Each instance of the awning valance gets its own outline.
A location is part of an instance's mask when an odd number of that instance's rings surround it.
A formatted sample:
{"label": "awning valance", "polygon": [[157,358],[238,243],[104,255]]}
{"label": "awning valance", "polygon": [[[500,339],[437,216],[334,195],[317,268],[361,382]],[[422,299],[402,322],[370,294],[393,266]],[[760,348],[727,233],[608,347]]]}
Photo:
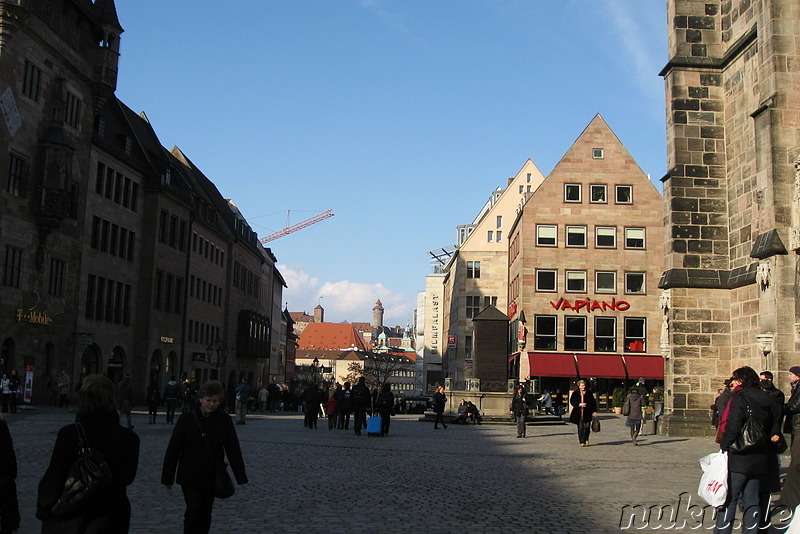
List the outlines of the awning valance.
{"label": "awning valance", "polygon": [[640,378],[659,380],[664,380],[664,359],[660,356],[632,355],[624,355],[625,364],[629,378],[634,379]]}
{"label": "awning valance", "polygon": [[535,352],[528,353],[530,365],[530,375],[542,377],[573,377],[577,376],[574,357],[572,354],[560,353],[544,353]]}

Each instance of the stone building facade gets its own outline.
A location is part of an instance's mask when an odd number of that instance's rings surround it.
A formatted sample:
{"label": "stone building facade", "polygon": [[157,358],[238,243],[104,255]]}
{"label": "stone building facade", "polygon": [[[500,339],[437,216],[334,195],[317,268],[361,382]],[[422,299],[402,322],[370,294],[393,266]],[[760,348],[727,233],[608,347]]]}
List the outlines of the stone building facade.
{"label": "stone building facade", "polygon": [[[88,373],[102,373],[117,381],[125,372],[132,375],[136,396],[141,399],[149,382],[164,384],[170,375],[193,374],[200,380],[218,376],[230,385],[247,375],[254,384],[283,380],[279,355],[286,354],[289,338],[280,306],[284,282],[275,266],[276,256],[262,246],[242,215],[178,149],[165,150],[143,112],[138,115],[115,97],[121,28],[113,0],[17,0],[0,2],[0,166],[0,258],[3,274],[0,285],[0,369],[32,372],[32,401],[48,399],[47,383],[54,370],[64,370],[76,385]],[[209,354],[227,356],[218,366]]]}
{"label": "stone building facade", "polygon": [[657,284],[663,268],[663,247],[662,197],[601,116],[597,114],[543,182],[530,196],[509,231],[507,314],[511,324],[509,378],[531,383],[535,389],[566,392],[574,387],[576,377],[599,380],[592,387],[604,393],[628,380],[647,379],[650,388],[663,380],[663,361],[659,349],[662,327]]}
{"label": "stone building facade", "polygon": [[662,309],[669,328],[663,349],[666,358],[666,413],[659,430],[666,435],[711,433],[707,408],[733,369],[746,365],[775,373],[779,388],[788,391],[786,370],[800,362],[800,266],[797,253],[800,246],[800,61],[800,5],[794,0],[668,0],[668,33],[669,61],[661,73],[666,84],[668,171],[664,177],[665,223],[668,229],[665,270],[659,285],[663,288]]}

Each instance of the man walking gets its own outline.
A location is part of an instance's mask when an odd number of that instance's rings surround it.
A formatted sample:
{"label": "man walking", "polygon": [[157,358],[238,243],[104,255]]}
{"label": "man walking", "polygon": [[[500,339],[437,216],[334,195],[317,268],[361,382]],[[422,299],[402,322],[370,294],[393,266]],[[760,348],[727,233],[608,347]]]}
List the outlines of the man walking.
{"label": "man walking", "polygon": [[248,383],[247,378],[242,378],[241,382],[234,390],[236,402],[235,401],[236,413],[236,424],[244,425],[247,413],[248,403],[252,393],[252,389]]}
{"label": "man walking", "polygon": [[178,398],[180,394],[180,386],[176,380],[175,376],[171,376],[165,388],[164,395],[166,403],[166,419],[168,424],[172,424],[174,420],[174,415]]}

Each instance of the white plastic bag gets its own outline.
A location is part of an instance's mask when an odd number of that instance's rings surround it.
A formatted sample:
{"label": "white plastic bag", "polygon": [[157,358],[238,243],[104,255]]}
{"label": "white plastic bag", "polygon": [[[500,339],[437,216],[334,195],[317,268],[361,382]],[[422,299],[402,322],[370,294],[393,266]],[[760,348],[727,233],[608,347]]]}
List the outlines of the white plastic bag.
{"label": "white plastic bag", "polygon": [[727,496],[728,486],[728,461],[727,452],[719,452],[710,454],[700,459],[700,464],[704,472],[701,477],[698,489],[698,495],[702,498],[710,505],[716,507],[720,506],[724,504]]}

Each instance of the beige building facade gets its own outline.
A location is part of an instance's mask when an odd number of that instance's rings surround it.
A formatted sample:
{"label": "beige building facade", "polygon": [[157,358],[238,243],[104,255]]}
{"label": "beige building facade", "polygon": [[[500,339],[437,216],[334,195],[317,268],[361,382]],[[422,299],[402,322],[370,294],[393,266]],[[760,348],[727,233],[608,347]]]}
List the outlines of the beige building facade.
{"label": "beige building facade", "polygon": [[800,128],[800,6],[796,0],[765,0],[718,2],[691,0],[668,0],[669,62],[661,72],[666,84],[668,171],[663,179],[665,195],[665,220],[668,230],[665,271],[660,284],[665,290],[665,317],[669,326],[664,352],[667,356],[666,413],[659,430],[666,435],[711,434],[708,409],[725,378],[736,368],[746,365],[774,372],[778,387],[788,393],[787,369],[800,363],[800,267],[797,260],[800,247]]}
{"label": "beige building facade", "polygon": [[526,197],[536,190],[545,178],[530,158],[513,178],[509,179],[505,190],[497,188],[473,222],[467,235],[462,235],[463,227],[459,227],[459,246],[443,269],[442,288],[441,292],[443,347],[443,372],[445,377],[451,379],[457,389],[461,387],[467,379],[474,378],[474,333],[473,318],[488,306],[494,306],[504,311],[507,306],[508,264],[508,240],[510,227]]}

